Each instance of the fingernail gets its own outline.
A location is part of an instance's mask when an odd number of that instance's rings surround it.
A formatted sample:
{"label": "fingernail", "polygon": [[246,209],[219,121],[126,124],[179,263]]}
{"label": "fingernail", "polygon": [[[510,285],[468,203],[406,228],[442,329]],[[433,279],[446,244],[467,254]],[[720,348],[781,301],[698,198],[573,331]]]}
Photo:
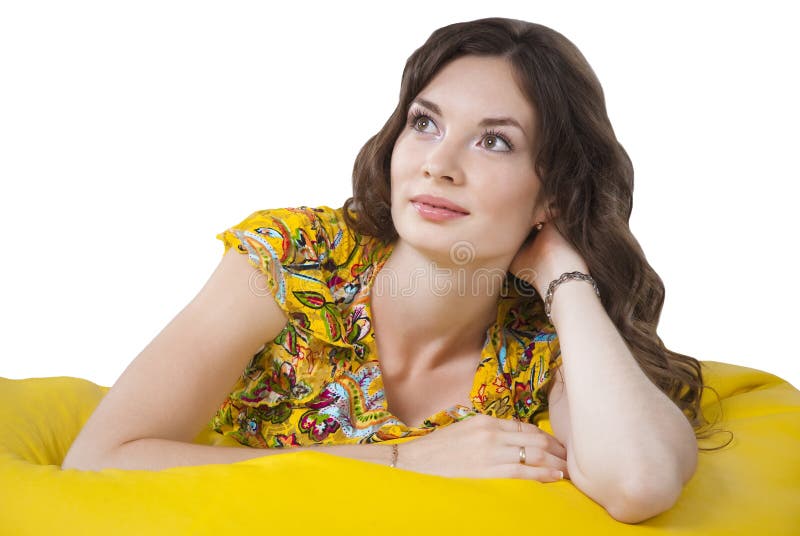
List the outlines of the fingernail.
{"label": "fingernail", "polygon": [[563,471],[559,471],[561,470],[557,471],[559,472],[559,480],[562,480],[563,478]]}

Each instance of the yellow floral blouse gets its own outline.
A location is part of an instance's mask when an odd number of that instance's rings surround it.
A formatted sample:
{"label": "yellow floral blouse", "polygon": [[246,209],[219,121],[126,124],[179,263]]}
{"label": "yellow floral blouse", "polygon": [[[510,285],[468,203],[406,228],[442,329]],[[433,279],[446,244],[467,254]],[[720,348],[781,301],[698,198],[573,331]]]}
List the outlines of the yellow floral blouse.
{"label": "yellow floral blouse", "polygon": [[300,206],[255,211],[240,223],[215,236],[224,242],[224,254],[233,246],[266,276],[269,289],[289,319],[281,333],[258,349],[209,424],[213,430],[251,447],[274,448],[328,444],[373,443],[422,435],[479,413],[538,424],[538,417],[547,407],[546,387],[556,366],[562,364],[557,335],[543,313],[543,302],[533,288],[508,273],[498,304],[497,320],[486,332],[485,342],[470,393],[472,407],[457,405],[442,409],[425,420],[420,428],[407,425],[388,411],[381,378],[380,361],[377,355],[368,295],[374,278],[390,255],[394,244],[356,233],[345,225],[342,208]]}

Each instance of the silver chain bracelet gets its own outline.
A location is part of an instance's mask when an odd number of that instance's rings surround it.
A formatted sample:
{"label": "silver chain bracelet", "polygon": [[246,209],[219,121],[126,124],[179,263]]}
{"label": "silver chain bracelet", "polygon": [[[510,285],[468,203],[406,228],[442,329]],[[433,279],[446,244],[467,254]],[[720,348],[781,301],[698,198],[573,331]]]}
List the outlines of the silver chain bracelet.
{"label": "silver chain bracelet", "polygon": [[563,273],[560,277],[549,284],[545,299],[545,312],[548,319],[552,324],[551,313],[551,308],[554,290],[557,286],[566,281],[574,279],[586,281],[591,283],[598,297],[600,297],[599,289],[594,279],[587,274],[577,271]]}

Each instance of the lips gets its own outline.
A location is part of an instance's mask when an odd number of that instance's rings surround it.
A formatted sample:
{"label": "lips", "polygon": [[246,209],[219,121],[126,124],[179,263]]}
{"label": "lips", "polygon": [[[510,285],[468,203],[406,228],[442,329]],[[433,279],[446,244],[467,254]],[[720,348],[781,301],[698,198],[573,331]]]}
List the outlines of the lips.
{"label": "lips", "polygon": [[411,201],[421,203],[435,207],[441,208],[465,214],[469,214],[469,211],[457,204],[445,198],[436,196],[426,195],[419,195],[412,198]]}

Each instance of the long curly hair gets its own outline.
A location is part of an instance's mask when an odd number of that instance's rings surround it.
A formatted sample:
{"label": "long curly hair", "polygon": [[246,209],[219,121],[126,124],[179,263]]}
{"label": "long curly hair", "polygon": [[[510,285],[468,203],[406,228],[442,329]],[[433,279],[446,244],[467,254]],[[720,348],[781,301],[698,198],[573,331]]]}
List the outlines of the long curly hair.
{"label": "long curly hair", "polygon": [[628,223],[632,211],[633,169],[629,156],[617,139],[607,114],[603,90],[597,76],[577,47],[561,34],[545,26],[521,20],[494,17],[448,25],[434,31],[425,43],[409,57],[404,68],[397,107],[379,132],[364,144],[353,165],[353,195],[344,202],[343,216],[349,226],[356,231],[389,242],[398,236],[391,217],[390,168],[392,149],[404,126],[410,103],[444,65],[463,55],[504,57],[512,66],[518,85],[538,113],[533,153],[535,169],[542,182],[541,196],[550,201],[547,218],[584,258],[600,290],[602,304],[646,376],[684,412],[698,439],[713,435],[701,406],[701,391],[714,388],[705,385],[699,360],[667,349],[656,331],[665,296],[664,283],[648,262]]}

